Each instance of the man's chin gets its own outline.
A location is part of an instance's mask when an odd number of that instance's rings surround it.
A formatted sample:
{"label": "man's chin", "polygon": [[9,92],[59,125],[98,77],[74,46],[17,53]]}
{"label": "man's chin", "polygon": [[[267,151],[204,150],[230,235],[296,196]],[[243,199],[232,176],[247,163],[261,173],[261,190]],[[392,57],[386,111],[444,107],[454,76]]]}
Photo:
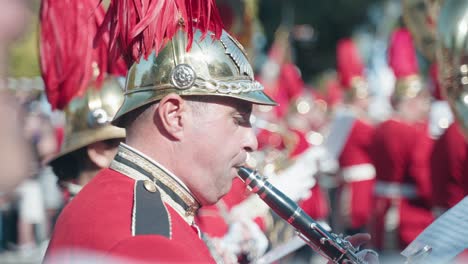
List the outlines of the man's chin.
{"label": "man's chin", "polygon": [[231,190],[233,179],[231,181],[227,182],[223,189],[222,195],[221,199],[223,197]]}

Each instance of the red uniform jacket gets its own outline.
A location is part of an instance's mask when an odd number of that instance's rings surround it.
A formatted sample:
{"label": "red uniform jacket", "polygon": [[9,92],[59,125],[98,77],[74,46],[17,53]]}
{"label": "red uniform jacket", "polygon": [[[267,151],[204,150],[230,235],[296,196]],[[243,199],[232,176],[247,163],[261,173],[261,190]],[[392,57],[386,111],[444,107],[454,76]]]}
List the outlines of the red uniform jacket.
{"label": "red uniform jacket", "polygon": [[61,214],[58,220],[46,254],[45,262],[61,263],[79,259],[83,251],[106,255],[133,263],[137,261],[156,263],[154,262],[214,262],[206,246],[199,236],[198,229],[193,223],[193,216],[198,207],[198,203],[182,183],[177,180],[163,168],[122,143],[110,169],[102,170],[90,183],[89,182],[66,207]]}
{"label": "red uniform jacket", "polygon": [[375,177],[375,169],[372,163],[370,155],[370,145],[373,131],[373,127],[365,121],[356,118],[353,124],[338,160],[339,162],[341,174],[345,183],[341,189],[340,209],[347,212],[344,221],[347,222],[345,226],[350,231],[357,231],[362,232],[368,224],[372,209],[372,199]]}
{"label": "red uniform jacket", "polygon": [[433,185],[433,205],[438,208],[444,211],[452,207],[461,200],[468,194],[467,178],[468,168],[466,164],[468,162],[467,149],[467,145],[463,136],[457,123],[452,123],[450,126],[439,139],[435,142],[431,157],[431,173]]}
{"label": "red uniform jacket", "polygon": [[429,166],[429,158],[432,145],[432,141],[425,130],[421,126],[411,125],[393,119],[384,122],[377,127],[374,134],[371,147],[372,156],[376,170],[375,211],[374,240],[377,248],[382,249],[385,239],[384,235],[385,229],[385,216],[392,205],[397,207],[398,213],[397,230],[398,248],[403,249],[425,228],[432,222],[433,218],[431,211],[431,186]]}

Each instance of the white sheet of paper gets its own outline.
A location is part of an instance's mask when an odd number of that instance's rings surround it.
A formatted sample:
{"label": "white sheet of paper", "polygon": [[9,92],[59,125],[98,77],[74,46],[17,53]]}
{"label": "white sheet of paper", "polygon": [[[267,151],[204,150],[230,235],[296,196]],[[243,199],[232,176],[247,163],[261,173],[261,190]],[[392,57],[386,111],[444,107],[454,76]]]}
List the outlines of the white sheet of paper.
{"label": "white sheet of paper", "polygon": [[410,258],[419,252],[426,246],[431,247],[431,252],[421,259],[421,263],[446,263],[450,261],[465,249],[468,248],[468,196],[467,196],[452,208],[443,214],[438,218],[428,227],[403,251],[400,253],[405,257]]}

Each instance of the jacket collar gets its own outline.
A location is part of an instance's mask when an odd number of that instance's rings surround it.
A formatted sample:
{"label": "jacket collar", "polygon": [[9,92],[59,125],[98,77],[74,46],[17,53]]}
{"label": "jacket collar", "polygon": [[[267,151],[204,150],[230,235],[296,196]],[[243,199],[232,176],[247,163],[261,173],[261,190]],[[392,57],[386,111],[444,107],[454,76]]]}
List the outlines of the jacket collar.
{"label": "jacket collar", "polygon": [[155,183],[158,188],[161,192],[163,201],[170,205],[190,224],[192,224],[194,216],[200,205],[193,195],[183,183],[177,177],[162,166],[142,153],[121,142],[117,153],[109,168],[136,180],[149,180]]}

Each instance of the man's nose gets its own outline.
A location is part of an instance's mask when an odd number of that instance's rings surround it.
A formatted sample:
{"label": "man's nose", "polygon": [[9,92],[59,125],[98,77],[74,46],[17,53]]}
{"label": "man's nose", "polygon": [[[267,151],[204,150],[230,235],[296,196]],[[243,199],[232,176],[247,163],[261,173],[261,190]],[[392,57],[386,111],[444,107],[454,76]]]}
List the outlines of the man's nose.
{"label": "man's nose", "polygon": [[257,138],[255,134],[254,129],[250,127],[246,127],[246,132],[244,148],[247,152],[252,152],[257,150],[258,148],[258,143]]}

